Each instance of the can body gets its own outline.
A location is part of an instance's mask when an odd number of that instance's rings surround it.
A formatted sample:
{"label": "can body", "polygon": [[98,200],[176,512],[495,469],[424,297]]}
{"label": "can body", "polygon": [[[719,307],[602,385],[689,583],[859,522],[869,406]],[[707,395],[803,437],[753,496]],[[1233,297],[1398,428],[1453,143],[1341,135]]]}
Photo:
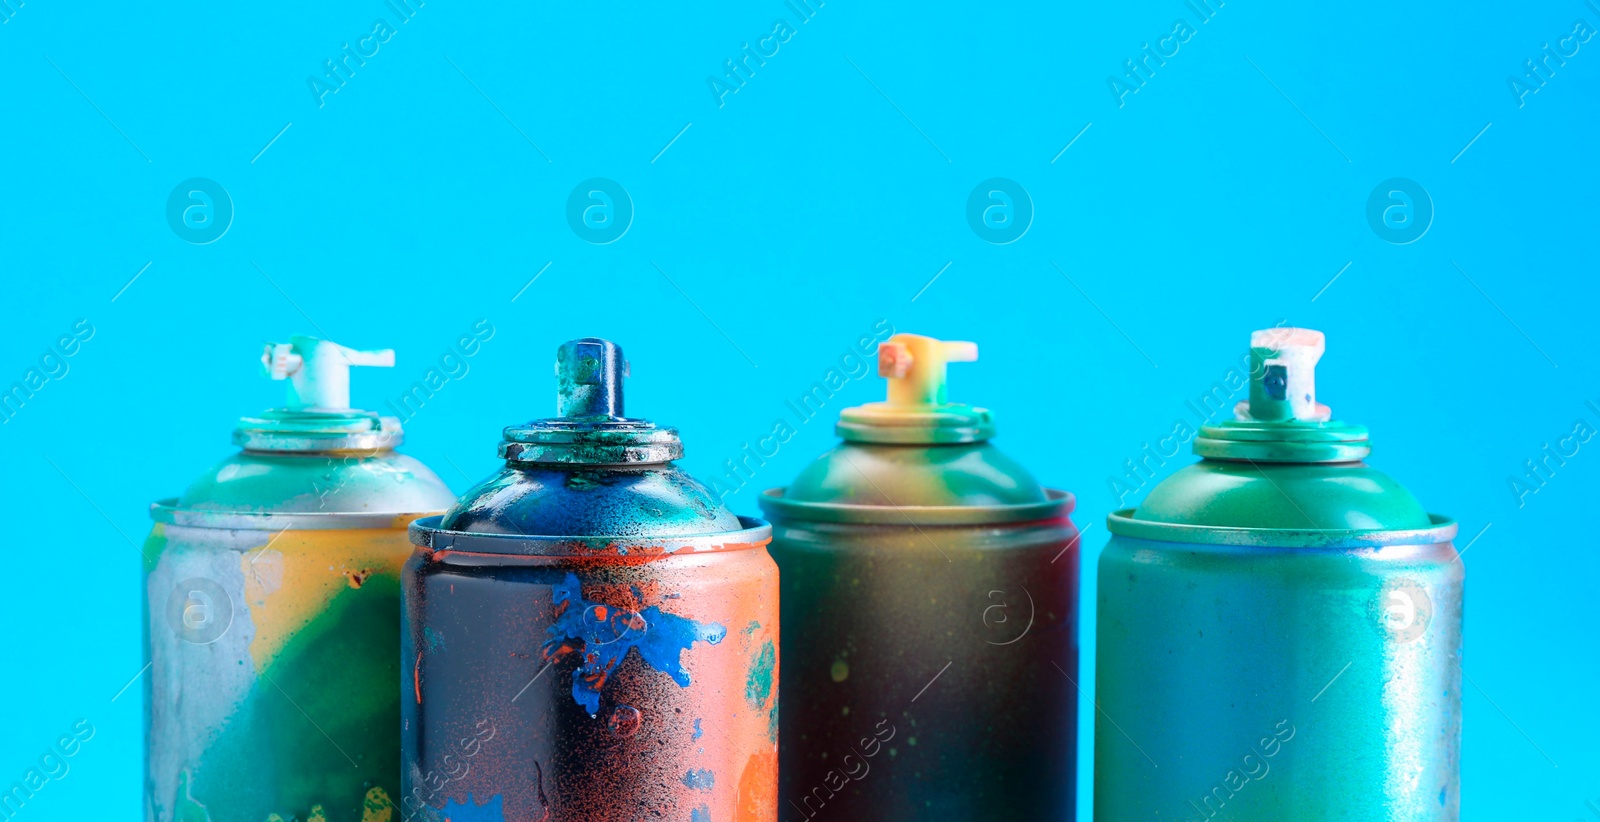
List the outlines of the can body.
{"label": "can body", "polygon": [[149,718],[146,791],[147,819],[224,822],[313,819],[335,822],[370,822],[399,796],[398,614],[400,570],[411,549],[403,530],[415,515],[317,515],[309,528],[291,527],[294,517],[188,515],[158,508],[158,522],[146,543],[146,619]]}
{"label": "can body", "polygon": [[782,685],[781,792],[784,819],[893,820],[1072,819],[1076,763],[1078,562],[1076,530],[1065,516],[1025,522],[911,523],[883,507],[875,523],[823,522],[782,518],[774,514],[773,552],[781,569],[786,675]]}
{"label": "can body", "polygon": [[1194,542],[1114,536],[1099,563],[1095,818],[1102,820],[1455,820],[1459,814],[1462,567],[1451,543],[1455,525],[1408,533],[1391,532],[1371,539],[1274,544],[1216,529],[1188,528],[1189,533],[1215,536]]}
{"label": "can body", "polygon": [[766,549],[769,531],[760,520],[733,534],[628,543],[431,531],[424,520],[412,530],[419,547],[405,567],[402,677],[403,793],[396,820],[574,820],[620,822],[655,819],[775,822],[776,810],[779,605],[777,569]]}

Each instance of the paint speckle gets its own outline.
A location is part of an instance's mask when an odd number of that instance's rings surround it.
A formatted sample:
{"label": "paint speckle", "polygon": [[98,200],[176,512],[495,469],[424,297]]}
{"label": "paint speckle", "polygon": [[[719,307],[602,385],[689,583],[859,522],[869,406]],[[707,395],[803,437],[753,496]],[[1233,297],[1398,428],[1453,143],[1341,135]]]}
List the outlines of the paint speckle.
{"label": "paint speckle", "polygon": [[441,810],[441,815],[450,822],[506,822],[503,810],[503,797],[498,794],[480,805],[474,801],[473,795],[468,793],[466,803],[457,803],[455,799],[449,799]]}
{"label": "paint speckle", "polygon": [[710,791],[714,786],[714,773],[706,769],[691,769],[684,775],[682,782],[691,789]]}
{"label": "paint speckle", "polygon": [[428,651],[438,651],[444,649],[444,637],[431,626],[424,626],[424,637]]}
{"label": "paint speckle", "polygon": [[746,697],[751,706],[758,709],[764,706],[773,689],[773,682],[777,659],[775,644],[769,640],[763,645],[752,663],[747,681]]}
{"label": "paint speckle", "polygon": [[693,722],[693,732],[692,739],[697,740],[703,736],[703,730],[701,726],[701,718],[696,718]]}
{"label": "paint speckle", "polygon": [[691,811],[691,822],[711,822],[709,806],[703,805]]}
{"label": "paint speckle", "polygon": [[551,662],[576,654],[581,660],[573,674],[572,697],[592,715],[598,714],[600,694],[611,674],[632,649],[644,662],[667,675],[680,687],[687,687],[692,683],[680,655],[696,642],[721,643],[728,631],[722,624],[713,623],[701,624],[653,606],[634,612],[584,600],[576,574],[569,572],[563,582],[554,588],[555,621],[547,630],[548,639],[541,650],[544,661]]}
{"label": "paint speckle", "polygon": [[608,719],[608,727],[612,734],[619,738],[627,738],[636,734],[642,725],[642,714],[638,709],[632,706],[623,705],[616,708]]}
{"label": "paint speckle", "polygon": [[836,683],[841,683],[847,679],[849,675],[849,668],[848,663],[841,659],[837,659],[833,663],[830,669],[830,677]]}

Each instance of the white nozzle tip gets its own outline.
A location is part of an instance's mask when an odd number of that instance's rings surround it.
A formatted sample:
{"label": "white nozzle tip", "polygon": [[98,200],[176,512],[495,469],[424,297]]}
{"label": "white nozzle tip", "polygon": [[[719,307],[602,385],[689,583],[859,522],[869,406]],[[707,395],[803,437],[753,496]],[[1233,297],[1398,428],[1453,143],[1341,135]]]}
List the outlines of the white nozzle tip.
{"label": "white nozzle tip", "polygon": [[976,343],[964,341],[945,341],[943,345],[946,362],[972,362],[978,360],[978,348]]}
{"label": "white nozzle tip", "polygon": [[1287,327],[1280,327],[1253,331],[1250,341],[1251,347],[1283,351],[1290,348],[1311,349],[1319,351],[1325,350],[1325,337],[1322,332],[1310,329]]}

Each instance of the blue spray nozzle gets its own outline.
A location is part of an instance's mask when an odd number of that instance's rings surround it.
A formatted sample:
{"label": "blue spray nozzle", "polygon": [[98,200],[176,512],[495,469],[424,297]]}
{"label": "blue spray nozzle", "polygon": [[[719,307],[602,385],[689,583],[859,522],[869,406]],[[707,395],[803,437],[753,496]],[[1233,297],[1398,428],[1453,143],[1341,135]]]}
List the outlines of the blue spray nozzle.
{"label": "blue spray nozzle", "polygon": [[608,340],[590,337],[569,341],[558,347],[556,364],[557,388],[557,412],[559,417],[582,419],[612,418],[619,419],[624,417],[623,379],[628,375],[628,365],[621,348]]}

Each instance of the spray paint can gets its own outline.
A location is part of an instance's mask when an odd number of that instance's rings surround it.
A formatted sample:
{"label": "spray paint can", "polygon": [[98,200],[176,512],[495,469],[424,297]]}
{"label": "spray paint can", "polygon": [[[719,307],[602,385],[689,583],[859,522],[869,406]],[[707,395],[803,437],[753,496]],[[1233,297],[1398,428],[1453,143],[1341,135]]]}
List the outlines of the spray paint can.
{"label": "spray paint can", "polygon": [[1193,448],[1202,459],[1154,487],[1141,506],[1109,515],[1111,539],[1099,563],[1095,817],[1104,820],[1454,820],[1458,818],[1463,567],[1451,542],[1458,528],[1452,520],[1428,513],[1408,490],[1362,461],[1370,452],[1367,428],[1337,421],[1315,400],[1314,368],[1325,347],[1321,332],[1281,327],[1252,334],[1248,401],[1237,404],[1233,420],[1202,427]]}
{"label": "spray paint can", "polygon": [[836,430],[845,441],[806,468],[789,487],[766,491],[760,503],[774,524],[773,554],[781,569],[786,675],[782,683],[781,803],[784,819],[894,820],[1071,819],[1074,812],[1077,680],[1077,531],[1069,519],[1073,495],[1044,488],[1019,464],[990,444],[996,426],[989,410],[946,401],[946,363],[976,360],[976,345],[898,333],[879,346],[879,373],[889,379],[888,400],[844,410]]}
{"label": "spray paint can", "polygon": [[419,520],[410,532],[417,549],[405,567],[403,668],[404,770],[399,820],[585,820],[589,822],[776,820],[778,639],[778,570],[766,550],[771,528],[761,520],[736,517],[674,462],[684,451],[677,431],[624,415],[623,384],[628,369],[619,346],[588,337],[566,343],[557,351],[558,417],[507,427],[499,451],[506,467],[463,495],[444,516]]}
{"label": "spray paint can", "polygon": [[145,543],[147,690],[146,818],[155,822],[256,822],[298,819],[331,822],[370,822],[392,806],[399,790],[399,576],[410,549],[404,530],[415,517],[445,509],[453,499],[447,487],[422,463],[394,451],[404,438],[398,420],[349,407],[349,366],[393,366],[393,351],[357,351],[310,337],[294,336],[288,344],[269,344],[261,360],[269,377],[288,381],[287,405],[239,421],[232,439],[242,448],[195,481],[181,496],[152,504],[153,530]]}

